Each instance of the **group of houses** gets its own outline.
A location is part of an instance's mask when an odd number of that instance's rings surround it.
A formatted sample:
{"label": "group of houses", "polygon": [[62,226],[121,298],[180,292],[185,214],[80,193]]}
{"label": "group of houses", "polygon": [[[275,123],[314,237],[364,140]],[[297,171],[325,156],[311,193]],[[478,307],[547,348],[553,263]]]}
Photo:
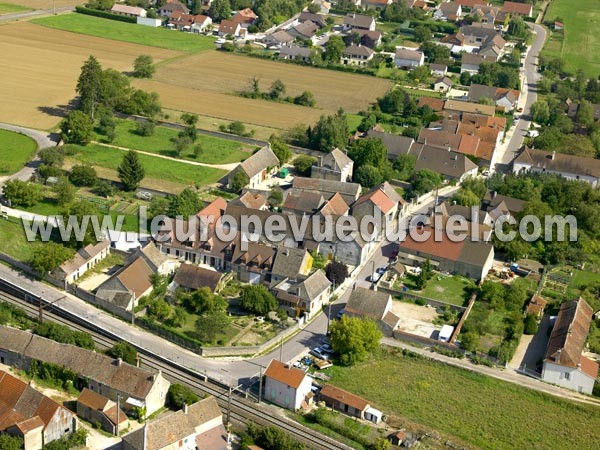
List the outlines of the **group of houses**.
{"label": "group of houses", "polygon": [[164,413],[127,434],[130,428],[130,418],[139,416],[141,410],[148,416],[164,408],[170,384],[161,373],[138,367],[93,351],[57,342],[34,334],[5,326],[0,326],[0,364],[31,373],[59,367],[75,375],[74,387],[82,390],[72,410],[40,393],[29,384],[5,371],[0,371],[0,432],[23,438],[25,450],[38,450],[53,441],[69,435],[78,430],[79,420],[83,420],[117,436],[123,434],[123,448],[130,450],[159,450],[173,448],[211,448],[222,450],[229,448],[229,437],[223,425],[222,414],[214,397],[208,397],[177,412]]}

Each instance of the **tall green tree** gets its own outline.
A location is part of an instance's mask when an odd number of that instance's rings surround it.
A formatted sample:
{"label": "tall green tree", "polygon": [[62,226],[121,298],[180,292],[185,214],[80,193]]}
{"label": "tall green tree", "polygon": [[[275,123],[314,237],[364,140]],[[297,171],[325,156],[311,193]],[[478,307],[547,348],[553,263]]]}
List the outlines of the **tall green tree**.
{"label": "tall green tree", "polygon": [[309,142],[311,148],[320,150],[326,152],[331,152],[335,147],[342,149],[346,148],[348,142],[349,130],[345,112],[341,108],[333,115],[326,116],[322,115],[313,129],[309,130]]}
{"label": "tall green tree", "polygon": [[108,355],[114,358],[121,358],[125,362],[132,365],[137,365],[137,351],[130,343],[125,341],[122,341],[114,344],[112,348],[107,351]]}
{"label": "tall green tree", "polygon": [[181,193],[171,198],[169,202],[168,215],[171,217],[182,216],[186,218],[197,214],[203,206],[196,191],[190,188],[185,188]]}
{"label": "tall green tree", "polygon": [[278,307],[278,302],[265,286],[261,285],[251,285],[243,287],[240,293],[239,303],[242,308],[255,314],[264,315],[271,311],[276,311]]}
{"label": "tall green tree", "polygon": [[93,128],[94,122],[91,116],[81,111],[76,110],[69,113],[69,115],[62,121],[60,126],[61,130],[61,136],[64,142],[83,145],[87,145],[93,138]]}
{"label": "tall green tree", "polygon": [[56,201],[59,205],[63,206],[69,203],[74,200],[75,194],[75,189],[69,180],[65,177],[60,177],[59,181],[52,187],[52,191],[54,192]]}
{"label": "tall green tree", "polygon": [[339,64],[344,50],[346,46],[342,37],[336,35],[332,35],[324,46],[325,50],[323,56],[324,60],[330,63]]}
{"label": "tall green tree", "polygon": [[133,75],[138,78],[151,78],[156,70],[153,59],[151,55],[139,55],[134,61],[134,68]]}
{"label": "tall green tree", "polygon": [[350,318],[344,315],[341,320],[333,322],[330,327],[331,333],[331,343],[333,348],[340,356],[340,362],[344,365],[353,365],[364,360],[368,354],[377,350],[382,334],[375,323],[371,319],[354,318]]}
{"label": "tall green tree", "polygon": [[11,202],[11,206],[15,207],[24,206],[33,206],[40,201],[42,197],[41,186],[39,185],[15,179],[5,182],[3,189],[3,195]]}
{"label": "tall green tree", "polygon": [[125,155],[120,166],[118,168],[118,174],[121,181],[127,191],[132,191],[138,188],[145,175],[145,170],[139,159],[138,154],[135,152],[130,150]]}
{"label": "tall green tree", "polygon": [[73,255],[73,251],[70,249],[60,244],[53,242],[49,242],[36,248],[33,253],[31,259],[30,264],[33,270],[37,271],[39,273],[44,277],[50,272],[56,269]]}
{"label": "tall green tree", "polygon": [[87,114],[93,119],[95,116],[95,112],[100,100],[100,95],[102,84],[102,68],[99,62],[94,56],[90,55],[88,59],[83,64],[80,75],[78,79],[76,90],[80,98],[80,107],[83,112]]}
{"label": "tall green tree", "polygon": [[283,164],[289,161],[289,160],[292,155],[292,153],[288,145],[275,136],[271,136],[270,142],[272,151],[273,151],[279,160],[280,164]]}
{"label": "tall green tree", "polygon": [[229,0],[213,0],[208,11],[208,14],[215,22],[219,22],[225,19],[229,19],[231,15],[231,8]]}

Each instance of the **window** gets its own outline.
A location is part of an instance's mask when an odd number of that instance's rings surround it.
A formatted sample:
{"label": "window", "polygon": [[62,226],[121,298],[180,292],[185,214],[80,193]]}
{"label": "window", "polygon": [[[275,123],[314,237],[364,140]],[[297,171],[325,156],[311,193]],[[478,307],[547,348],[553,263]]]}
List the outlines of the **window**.
{"label": "window", "polygon": [[569,372],[565,372],[565,374],[564,375],[566,380],[570,380],[570,374]]}

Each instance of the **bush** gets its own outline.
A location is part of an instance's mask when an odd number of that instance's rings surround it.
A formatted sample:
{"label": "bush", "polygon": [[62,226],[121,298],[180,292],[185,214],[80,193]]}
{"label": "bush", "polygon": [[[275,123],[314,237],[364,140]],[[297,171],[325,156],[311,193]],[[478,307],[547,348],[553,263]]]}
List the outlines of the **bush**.
{"label": "bush", "polygon": [[62,343],[74,345],[89,350],[95,350],[95,345],[91,335],[89,333],[72,330],[64,325],[46,321],[36,325],[33,330],[34,334]]}
{"label": "bush", "polygon": [[196,403],[199,399],[198,395],[191,391],[189,387],[176,383],[171,385],[167,394],[167,404],[171,407],[175,409],[181,409],[184,404],[189,405]]}
{"label": "bush", "polygon": [[76,12],[81,14],[94,16],[103,18],[113,20],[130,23],[137,23],[137,19],[135,17],[131,17],[114,14],[106,11],[97,10],[80,6],[75,7]]}
{"label": "bush", "polygon": [[141,136],[145,137],[153,135],[155,130],[155,126],[154,122],[145,120],[142,120],[137,122],[137,124],[136,133]]}
{"label": "bush", "polygon": [[525,320],[524,333],[528,335],[534,335],[537,333],[538,329],[538,324],[536,316],[532,314],[528,314]]}
{"label": "bush", "polygon": [[94,186],[97,181],[97,175],[96,171],[93,167],[85,165],[74,165],[69,175],[69,179],[74,185],[79,186]]}

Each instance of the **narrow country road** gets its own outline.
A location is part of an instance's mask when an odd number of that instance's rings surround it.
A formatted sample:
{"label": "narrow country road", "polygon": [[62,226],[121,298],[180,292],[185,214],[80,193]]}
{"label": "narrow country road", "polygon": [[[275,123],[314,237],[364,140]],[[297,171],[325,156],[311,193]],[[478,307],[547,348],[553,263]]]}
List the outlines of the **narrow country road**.
{"label": "narrow country road", "polygon": [[513,129],[508,133],[511,134],[508,144],[501,146],[499,155],[494,155],[494,166],[491,171],[502,171],[506,172],[517,152],[521,147],[531,124],[531,106],[537,99],[537,84],[541,76],[538,72],[538,59],[545,42],[547,33],[544,27],[538,24],[532,24],[535,35],[534,40],[527,54],[524,64],[524,77],[520,102],[519,106],[523,108],[523,112],[519,113],[520,119],[513,124]]}
{"label": "narrow country road", "polygon": [[72,11],[75,9],[69,5],[65,7],[61,7],[54,9],[35,10],[8,14],[0,15],[0,23],[13,21],[24,20],[44,16],[52,15],[55,13],[60,13]]}

